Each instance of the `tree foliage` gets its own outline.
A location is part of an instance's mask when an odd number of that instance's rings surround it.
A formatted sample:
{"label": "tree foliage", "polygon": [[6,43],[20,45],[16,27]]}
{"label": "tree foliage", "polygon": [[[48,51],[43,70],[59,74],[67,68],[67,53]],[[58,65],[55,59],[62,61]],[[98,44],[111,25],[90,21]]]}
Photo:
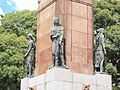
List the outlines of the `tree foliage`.
{"label": "tree foliage", "polygon": [[27,11],[23,11],[19,12],[11,13],[5,15],[2,20],[2,25],[0,27],[0,63],[1,61],[0,68],[0,90],[19,90],[20,82],[21,78],[25,77],[24,59],[25,50],[27,46],[26,34],[27,35],[29,33],[34,33],[35,35],[36,25],[36,19],[35,12]]}
{"label": "tree foliage", "polygon": [[105,28],[106,45],[107,53],[105,63],[105,71],[108,73],[112,74],[113,78],[113,85],[114,83],[117,87],[120,82],[120,1],[118,0],[94,0],[94,28],[95,30],[99,28]]}
{"label": "tree foliage", "polygon": [[10,32],[15,33],[19,36],[22,35],[26,35],[26,33],[31,32],[35,32],[36,28],[36,19],[35,14],[37,13],[28,11],[22,11],[22,13],[20,12],[11,13],[6,15],[2,20],[2,25],[7,32]]}

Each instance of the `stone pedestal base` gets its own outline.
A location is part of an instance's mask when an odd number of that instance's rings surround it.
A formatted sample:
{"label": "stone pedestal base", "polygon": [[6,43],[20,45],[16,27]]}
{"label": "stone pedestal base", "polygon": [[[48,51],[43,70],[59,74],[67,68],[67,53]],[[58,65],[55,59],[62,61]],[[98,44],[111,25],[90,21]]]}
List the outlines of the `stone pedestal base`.
{"label": "stone pedestal base", "polygon": [[67,69],[60,68],[54,67],[56,68],[53,68],[47,71],[46,74],[40,75],[40,76],[29,79],[30,78],[25,78],[21,80],[21,90],[29,90],[29,88],[36,88],[36,90],[112,90],[112,86],[111,77],[110,75],[99,74],[91,75],[83,75],[85,74],[74,73]]}

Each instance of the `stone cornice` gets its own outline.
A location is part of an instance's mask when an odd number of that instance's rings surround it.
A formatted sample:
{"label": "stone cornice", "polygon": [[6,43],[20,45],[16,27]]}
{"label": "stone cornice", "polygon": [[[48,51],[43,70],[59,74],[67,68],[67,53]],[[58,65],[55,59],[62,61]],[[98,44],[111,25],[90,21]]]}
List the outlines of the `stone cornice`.
{"label": "stone cornice", "polygon": [[[42,6],[39,6],[38,11],[38,13],[42,11],[46,8],[48,7],[56,1],[58,0],[51,0],[48,2],[43,4],[39,4]],[[91,6],[92,8],[93,4],[88,2],[87,2],[83,0],[70,0],[70,1],[83,4],[89,6]]]}
{"label": "stone cornice", "polygon": [[39,4],[42,6],[39,6],[38,11],[38,13],[44,10],[44,9],[48,7],[56,1],[57,0],[51,0],[45,4],[41,5],[43,4]]}
{"label": "stone cornice", "polygon": [[93,6],[92,2],[90,3],[91,2],[87,2],[83,0],[70,0],[73,2],[79,3],[89,6]]}

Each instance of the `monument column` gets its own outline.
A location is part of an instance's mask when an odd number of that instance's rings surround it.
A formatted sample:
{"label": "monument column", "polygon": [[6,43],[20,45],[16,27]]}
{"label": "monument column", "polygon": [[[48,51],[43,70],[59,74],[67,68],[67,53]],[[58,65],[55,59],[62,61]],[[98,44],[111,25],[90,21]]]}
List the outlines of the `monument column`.
{"label": "monument column", "polygon": [[39,4],[38,13],[38,21],[37,40],[37,51],[36,58],[37,56],[36,65],[36,75],[38,75],[44,73],[45,73],[48,68],[52,63],[51,45],[52,45],[50,38],[50,33],[53,21],[53,17],[55,16],[59,16],[61,20],[61,24],[64,26],[65,40],[65,47],[66,63],[69,67],[71,70],[71,71],[80,73],[91,74],[93,73],[93,42],[92,44],[93,38],[93,31],[92,6],[92,0],[41,0],[41,3]]}

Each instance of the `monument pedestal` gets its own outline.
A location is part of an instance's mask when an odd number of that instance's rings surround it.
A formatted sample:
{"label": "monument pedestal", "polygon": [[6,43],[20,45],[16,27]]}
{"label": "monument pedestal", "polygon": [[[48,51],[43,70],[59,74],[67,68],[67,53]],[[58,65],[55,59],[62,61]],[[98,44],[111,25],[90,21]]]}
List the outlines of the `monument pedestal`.
{"label": "monument pedestal", "polygon": [[112,90],[112,86],[111,77],[110,75],[98,74],[92,75],[88,75],[76,73],[71,72],[69,69],[58,68],[56,67],[54,68],[53,68],[49,70],[44,74],[37,77],[36,77],[29,79],[30,78],[25,78],[21,80],[21,90],[29,90],[29,88],[36,88],[36,90]]}

